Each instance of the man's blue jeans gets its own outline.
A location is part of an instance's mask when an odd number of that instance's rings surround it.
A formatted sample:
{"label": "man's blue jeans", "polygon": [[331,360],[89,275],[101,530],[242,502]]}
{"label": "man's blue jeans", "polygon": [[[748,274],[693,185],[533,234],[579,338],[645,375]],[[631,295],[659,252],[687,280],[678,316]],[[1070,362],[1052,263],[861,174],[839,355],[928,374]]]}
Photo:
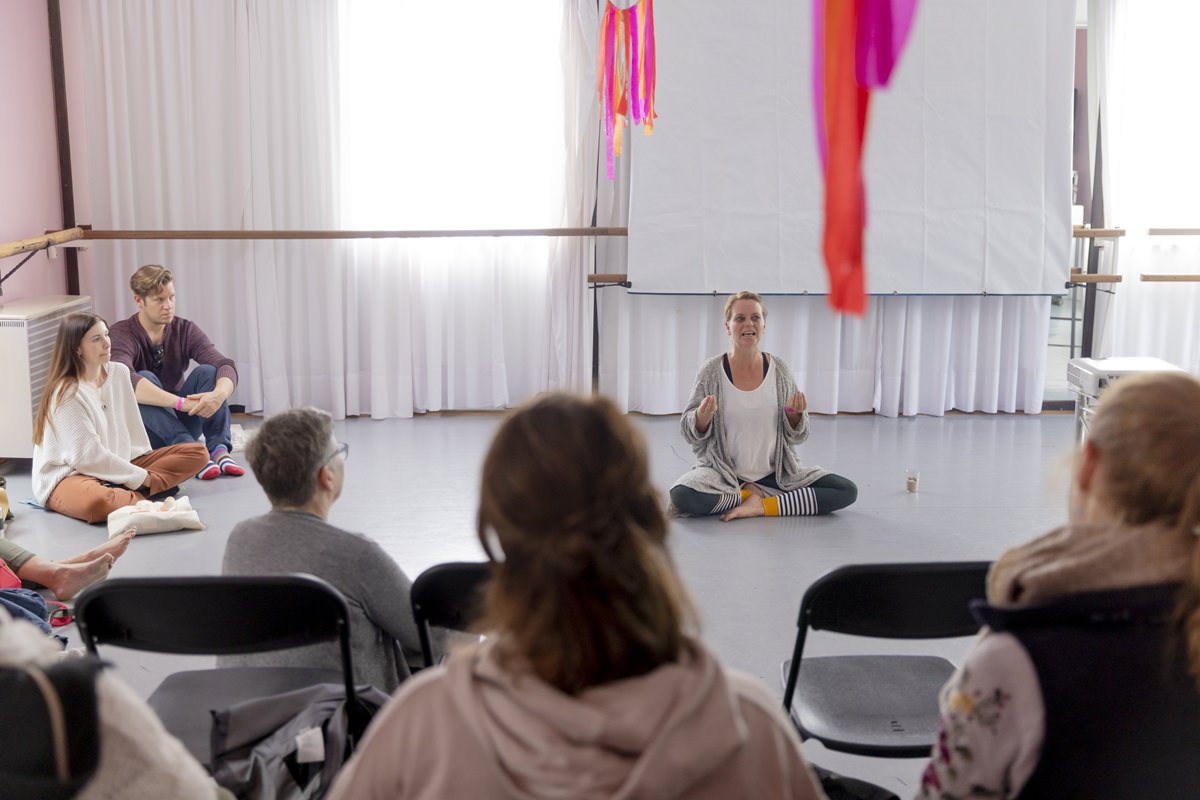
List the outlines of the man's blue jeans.
{"label": "man's blue jeans", "polygon": [[[139,404],[140,413],[152,447],[157,448],[173,444],[196,442],[202,433],[210,454],[221,444],[231,450],[230,415],[227,402],[223,402],[216,412],[208,419],[200,416],[190,416],[185,412],[178,412],[173,408],[168,408]],[[216,384],[216,368],[209,365],[197,365],[185,380],[178,394],[184,396],[212,391]],[[162,388],[159,378],[149,370],[138,372],[141,376]]]}

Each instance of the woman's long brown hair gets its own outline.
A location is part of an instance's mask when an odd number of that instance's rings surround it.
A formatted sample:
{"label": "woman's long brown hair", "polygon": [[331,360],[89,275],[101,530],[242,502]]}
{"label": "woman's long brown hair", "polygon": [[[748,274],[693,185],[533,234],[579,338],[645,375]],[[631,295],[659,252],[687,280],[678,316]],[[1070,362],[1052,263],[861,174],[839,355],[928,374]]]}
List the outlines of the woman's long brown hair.
{"label": "woman's long brown hair", "polygon": [[79,377],[83,373],[84,365],[79,350],[86,333],[99,322],[105,322],[101,316],[87,312],[72,313],[64,318],[57,333],[46,382],[34,424],[33,439],[35,444],[41,445],[52,405],[56,405],[72,397],[77,390]]}
{"label": "woman's long brown hair", "polygon": [[518,655],[543,680],[572,695],[592,686],[648,673],[662,664],[679,660],[694,613],[665,549],[667,524],[657,492],[650,483],[643,439],[627,420],[604,398],[550,393],[519,408],[500,426],[484,462],[478,523],[479,539],[494,562],[483,626],[500,635],[502,659]]}

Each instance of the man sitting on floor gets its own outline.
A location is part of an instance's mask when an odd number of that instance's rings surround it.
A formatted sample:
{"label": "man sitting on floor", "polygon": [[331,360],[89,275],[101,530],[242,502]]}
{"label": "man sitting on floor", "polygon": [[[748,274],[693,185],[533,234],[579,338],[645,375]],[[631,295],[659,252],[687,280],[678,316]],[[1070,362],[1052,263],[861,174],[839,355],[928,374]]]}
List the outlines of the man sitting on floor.
{"label": "man sitting on floor", "polygon": [[[314,408],[297,408],[272,416],[256,430],[246,450],[249,464],[272,505],[270,513],[239,523],[232,531],[224,554],[223,575],[312,574],[334,585],[346,598],[350,607],[352,652],[356,684],[368,683],[390,693],[410,674],[409,664],[422,664],[419,635],[411,613],[411,581],[375,540],[331,526],[327,521],[331,507],[342,494],[348,446],[334,440],[332,419],[328,413]],[[337,670],[341,665],[336,643],[320,643],[295,650],[222,657],[219,664],[231,666],[301,666]]]}
{"label": "man sitting on floor", "polygon": [[[110,329],[112,359],[129,368],[140,413],[153,449],[175,444],[196,442],[202,433],[210,456],[209,462],[196,476],[203,480],[211,480],[222,475],[241,476],[245,470],[231,458],[230,415],[227,401],[235,389],[238,376],[234,362],[220,353],[197,325],[175,315],[175,293],[171,271],[159,265],[146,265],[136,271],[129,282],[139,311],[130,318],[115,323]],[[184,374],[193,359],[198,365],[185,379]]]}

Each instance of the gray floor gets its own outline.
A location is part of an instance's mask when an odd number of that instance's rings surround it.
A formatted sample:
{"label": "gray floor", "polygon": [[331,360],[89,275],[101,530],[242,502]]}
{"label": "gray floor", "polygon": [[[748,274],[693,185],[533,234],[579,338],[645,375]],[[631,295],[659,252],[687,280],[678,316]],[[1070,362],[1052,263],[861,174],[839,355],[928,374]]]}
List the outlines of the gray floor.
{"label": "gray floor", "polygon": [[[891,419],[870,415],[814,416],[811,440],[801,450],[802,458],[854,479],[861,489],[857,505],[829,517],[739,521],[728,525],[713,519],[674,521],[672,545],[676,561],[700,609],[703,639],[731,666],[760,676],[775,695],[781,695],[779,664],[791,651],[799,598],[812,580],[833,567],[854,562],[991,559],[1009,546],[1050,529],[1065,519],[1065,490],[1074,423],[1070,414],[956,416]],[[482,557],[472,529],[479,465],[498,416],[456,415],[385,421],[353,419],[338,424],[338,437],[351,445],[347,489],[332,515],[333,524],[372,534],[411,576],[438,562]],[[267,502],[252,477],[184,485],[207,530],[139,537],[112,571],[114,576],[207,574],[219,572],[225,540],[236,521],[266,511]],[[105,532],[19,503],[30,494],[29,461],[0,462],[18,517],[9,530],[9,538],[46,557],[64,557],[100,543]],[[831,753],[811,741],[805,749],[815,763],[888,786],[902,796],[911,796],[923,764],[919,760],[878,760]],[[636,417],[635,422],[648,438],[654,479],[664,490],[690,463],[690,453],[679,437],[675,417]],[[109,650],[120,675],[146,696],[165,674],[198,661]],[[970,640],[935,643],[869,643],[876,651],[936,653],[958,661]],[[869,645],[853,638],[816,634],[806,652],[827,654],[863,650]],[[920,492],[905,493],[905,469],[920,469]],[[248,429],[258,420],[243,418]]]}

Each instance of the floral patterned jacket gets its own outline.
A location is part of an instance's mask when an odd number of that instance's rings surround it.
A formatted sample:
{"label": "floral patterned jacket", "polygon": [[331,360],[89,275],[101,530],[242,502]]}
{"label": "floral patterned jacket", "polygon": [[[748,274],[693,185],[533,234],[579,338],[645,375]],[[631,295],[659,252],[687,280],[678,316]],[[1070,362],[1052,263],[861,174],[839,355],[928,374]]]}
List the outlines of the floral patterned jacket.
{"label": "floral patterned jacket", "polygon": [[1037,765],[1045,735],[1044,707],[1038,678],[1031,659],[1015,637],[1007,633],[982,632],[962,665],[945,685],[939,699],[941,719],[939,733],[917,795],[922,800],[958,800],[962,798],[1011,798],[1018,795]]}

